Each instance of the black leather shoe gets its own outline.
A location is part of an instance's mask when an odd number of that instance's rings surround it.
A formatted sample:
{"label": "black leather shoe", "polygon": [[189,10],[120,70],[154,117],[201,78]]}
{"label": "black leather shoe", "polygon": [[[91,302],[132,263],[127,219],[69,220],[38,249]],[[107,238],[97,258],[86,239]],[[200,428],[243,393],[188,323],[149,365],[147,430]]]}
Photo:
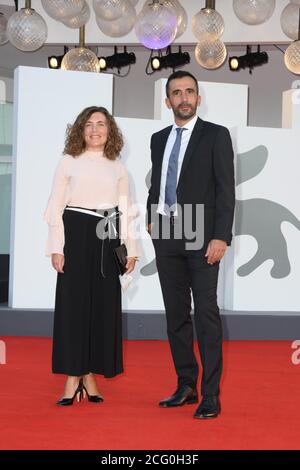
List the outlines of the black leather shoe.
{"label": "black leather shoe", "polygon": [[221,406],[220,401],[218,396],[204,396],[194,415],[194,418],[199,419],[206,419],[215,418],[220,414],[221,410]]}
{"label": "black leather shoe", "polygon": [[187,385],[184,385],[179,387],[173,395],[159,402],[159,406],[162,407],[172,407],[181,406],[185,404],[194,404],[198,402],[198,397],[197,390]]}

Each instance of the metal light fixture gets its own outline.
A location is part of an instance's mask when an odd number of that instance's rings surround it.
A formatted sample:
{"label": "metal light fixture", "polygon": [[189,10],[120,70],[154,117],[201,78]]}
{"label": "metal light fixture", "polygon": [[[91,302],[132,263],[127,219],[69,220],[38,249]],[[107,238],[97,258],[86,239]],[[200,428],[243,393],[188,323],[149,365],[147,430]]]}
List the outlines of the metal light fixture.
{"label": "metal light fixture", "polygon": [[190,56],[188,52],[182,52],[182,48],[180,45],[178,52],[172,52],[170,45],[166,50],[166,55],[162,55],[161,53],[156,56],[151,57],[151,62],[150,60],[151,67],[153,72],[158,71],[164,68],[170,68],[174,70],[179,67],[181,67],[189,63],[190,63]]}
{"label": "metal light fixture", "polygon": [[256,25],[261,24],[267,21],[272,15],[274,11],[275,7],[275,0],[233,0],[233,8],[235,13],[239,20],[246,24],[251,25]]}
{"label": "metal light fixture", "polygon": [[136,57],[134,53],[132,52],[127,52],[127,50],[126,46],[124,46],[124,50],[122,53],[118,52],[117,46],[115,46],[114,49],[114,54],[110,56],[104,57],[100,57],[99,59],[99,63],[101,71],[104,71],[108,69],[111,69],[116,68],[120,73],[120,69],[124,67],[129,66],[136,63]]}
{"label": "metal light fixture", "polygon": [[193,33],[198,40],[203,39],[203,35],[208,33],[220,38],[224,31],[224,21],[222,16],[215,9],[215,0],[206,0],[205,7],[200,10],[192,19],[192,29]]}
{"label": "metal light fixture", "polygon": [[17,11],[9,18],[7,26],[7,36],[10,42],[18,49],[22,51],[34,51],[40,48],[44,43],[47,37],[47,26],[43,18],[31,8],[31,0],[25,0],[25,7],[18,11]]}
{"label": "metal light fixture", "polygon": [[84,43],[85,31],[85,26],[82,26],[79,30],[79,47],[70,50],[64,57],[61,64],[61,69],[66,70],[80,71],[93,72],[100,72],[100,67],[98,57],[91,50],[86,48]]}
{"label": "metal light fixture", "polygon": [[158,0],[152,0],[152,4],[148,2],[151,0],[147,0],[142,10],[139,14],[135,26],[135,33],[141,43],[147,48],[156,50],[165,48],[172,43],[176,36],[177,32],[177,15],[164,5],[162,1]]}
{"label": "metal light fixture", "polygon": [[247,46],[246,54],[242,56],[233,56],[229,58],[229,67],[231,71],[240,71],[238,70],[249,68],[249,73],[252,74],[252,70],[256,67],[268,63],[268,53],[260,51],[260,45],[257,46],[257,52],[251,52],[251,46]]}
{"label": "metal light fixture", "polygon": [[288,70],[293,73],[299,75],[300,75],[300,7],[299,5],[298,17],[299,21],[298,26],[298,37],[296,41],[292,42],[288,48],[286,49],[284,57],[285,64]]}

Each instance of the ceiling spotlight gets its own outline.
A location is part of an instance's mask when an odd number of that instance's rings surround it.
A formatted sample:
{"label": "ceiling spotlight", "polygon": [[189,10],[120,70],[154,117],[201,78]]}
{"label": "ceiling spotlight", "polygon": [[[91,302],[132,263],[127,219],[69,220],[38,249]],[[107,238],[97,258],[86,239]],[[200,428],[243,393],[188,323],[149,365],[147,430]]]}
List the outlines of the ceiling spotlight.
{"label": "ceiling spotlight", "polygon": [[242,56],[234,56],[229,58],[229,67],[231,71],[238,71],[241,69],[249,68],[249,73],[252,74],[253,67],[254,68],[268,63],[268,53],[260,51],[260,47],[258,44],[257,48],[257,52],[251,52],[251,46],[247,46],[247,50],[246,55]]}
{"label": "ceiling spotlight", "polygon": [[124,48],[124,52],[120,53],[117,51],[117,47],[115,45],[114,50],[114,54],[110,56],[104,57],[99,57],[99,59],[100,71],[104,71],[108,69],[118,68],[118,73],[122,67],[130,66],[131,65],[136,63],[136,57],[134,53],[132,52],[127,52],[127,49],[125,45]]}
{"label": "ceiling spotlight", "polygon": [[52,69],[58,69],[61,67],[61,63],[64,56],[68,51],[69,50],[68,47],[64,46],[64,54],[59,56],[49,56],[48,59],[48,67]]}
{"label": "ceiling spotlight", "polygon": [[164,68],[170,68],[174,70],[176,68],[181,67],[189,63],[190,63],[190,56],[188,52],[182,52],[181,46],[179,46],[179,51],[176,53],[172,53],[170,45],[166,50],[166,54],[164,57],[160,52],[158,56],[151,57],[151,67],[153,72],[160,70]]}
{"label": "ceiling spotlight", "polygon": [[[61,67],[60,66],[59,61],[57,56],[51,56],[49,57],[48,58],[48,67],[53,69],[57,69]],[[61,64],[61,61],[60,62]]]}

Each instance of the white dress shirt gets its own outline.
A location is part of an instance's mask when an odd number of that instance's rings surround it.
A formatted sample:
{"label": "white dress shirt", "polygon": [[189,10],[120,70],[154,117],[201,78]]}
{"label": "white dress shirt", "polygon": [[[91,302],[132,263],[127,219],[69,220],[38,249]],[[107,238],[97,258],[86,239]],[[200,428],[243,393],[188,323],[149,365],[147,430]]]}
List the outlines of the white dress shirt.
{"label": "white dress shirt", "polygon": [[[162,166],[161,176],[160,193],[158,207],[156,212],[163,215],[167,215],[165,211],[165,190],[167,174],[169,160],[171,152],[175,142],[177,133],[175,128],[179,127],[174,123],[174,124],[168,138],[165,149]],[[183,126],[186,130],[183,131],[178,161],[177,182],[178,183],[184,158],[185,153],[193,130],[198,117],[197,115]],[[177,209],[174,213],[175,217],[177,214]]]}

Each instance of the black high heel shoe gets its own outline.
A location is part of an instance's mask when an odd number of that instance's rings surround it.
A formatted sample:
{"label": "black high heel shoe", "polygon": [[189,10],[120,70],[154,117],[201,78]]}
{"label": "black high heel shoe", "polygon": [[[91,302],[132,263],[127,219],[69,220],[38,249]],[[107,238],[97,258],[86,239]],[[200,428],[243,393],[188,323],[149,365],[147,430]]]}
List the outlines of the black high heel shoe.
{"label": "black high heel shoe", "polygon": [[75,398],[76,396],[79,403],[83,397],[83,382],[81,378],[79,382],[79,383],[72,397],[70,398],[61,398],[58,402],[57,400],[57,405],[65,406],[69,406],[72,405]]}
{"label": "black high heel shoe", "polygon": [[104,398],[100,395],[90,395],[87,390],[86,386],[83,383],[83,393],[85,392],[90,402],[99,403],[104,401]]}

